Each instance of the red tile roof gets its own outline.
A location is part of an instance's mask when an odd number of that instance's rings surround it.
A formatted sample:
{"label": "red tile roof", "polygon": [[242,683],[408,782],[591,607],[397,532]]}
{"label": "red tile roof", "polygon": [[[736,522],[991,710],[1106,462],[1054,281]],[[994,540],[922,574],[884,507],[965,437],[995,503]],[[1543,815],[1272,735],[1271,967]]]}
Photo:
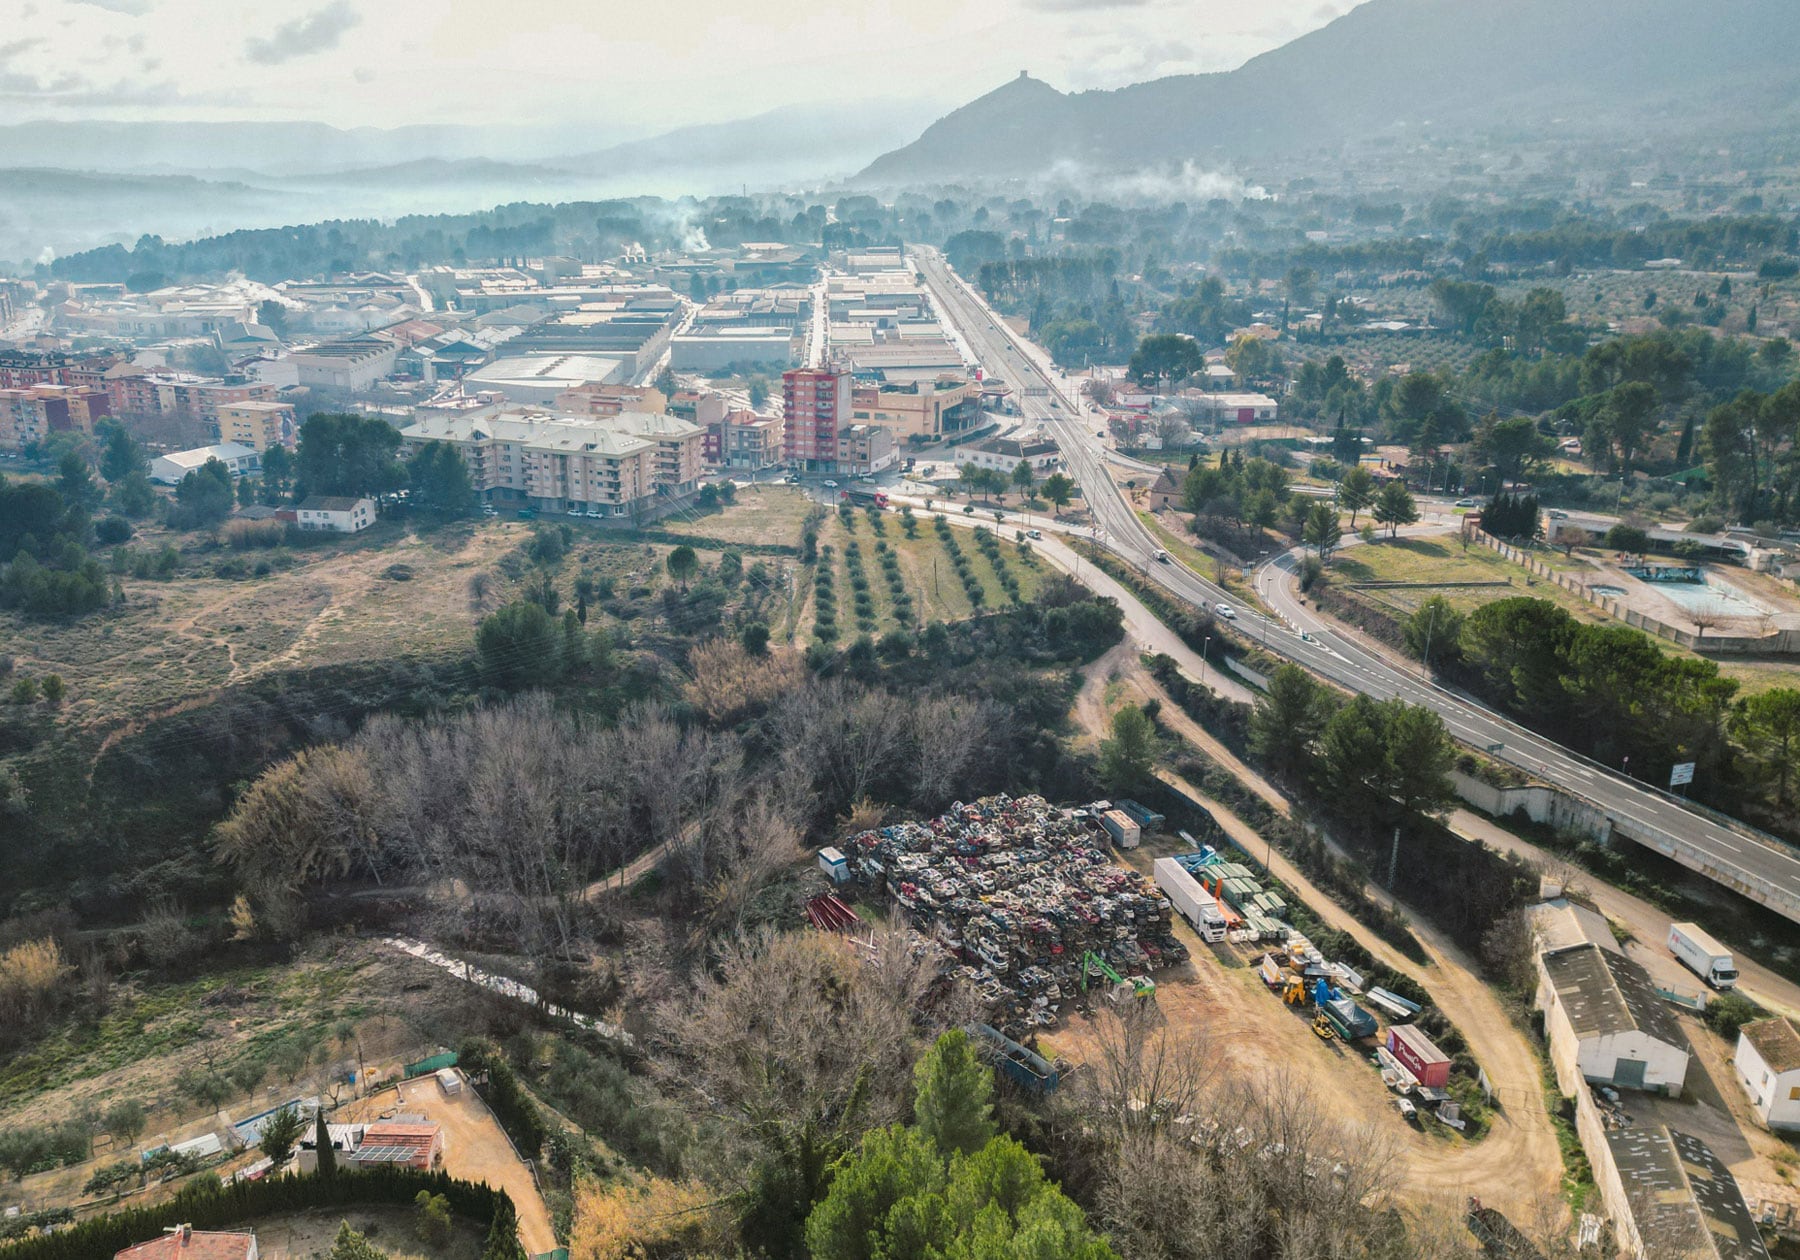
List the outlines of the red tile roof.
{"label": "red tile roof", "polygon": [[256,1254],[254,1236],[250,1234],[192,1231],[184,1240],[180,1234],[172,1232],[116,1253],[115,1260],[246,1260]]}

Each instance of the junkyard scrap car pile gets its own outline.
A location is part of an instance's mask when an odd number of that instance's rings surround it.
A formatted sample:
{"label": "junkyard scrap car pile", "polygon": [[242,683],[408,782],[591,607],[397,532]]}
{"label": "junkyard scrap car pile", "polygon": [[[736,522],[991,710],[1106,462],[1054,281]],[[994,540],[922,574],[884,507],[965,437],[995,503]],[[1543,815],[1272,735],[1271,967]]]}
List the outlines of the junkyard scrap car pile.
{"label": "junkyard scrap car pile", "polygon": [[[1079,996],[1090,952],[1120,972],[1141,972],[1186,960],[1187,950],[1172,936],[1170,903],[1147,877],[1110,862],[1103,836],[1083,811],[1058,809],[1039,797],[996,796],[963,804],[928,822],[908,822],[860,833],[843,845],[855,877],[885,887],[960,963],[957,970],[989,1004],[995,1025],[1018,1030],[1053,1025],[1063,1003]],[[1107,984],[1090,970],[1089,983]]]}

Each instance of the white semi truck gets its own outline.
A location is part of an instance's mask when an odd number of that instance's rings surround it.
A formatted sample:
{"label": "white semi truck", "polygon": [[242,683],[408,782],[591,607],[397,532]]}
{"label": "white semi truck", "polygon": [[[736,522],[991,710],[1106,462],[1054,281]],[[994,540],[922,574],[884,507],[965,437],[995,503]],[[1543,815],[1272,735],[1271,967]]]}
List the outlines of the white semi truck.
{"label": "white semi truck", "polygon": [[1667,945],[1677,959],[1717,990],[1731,990],[1735,985],[1738,975],[1732,955],[1698,925],[1691,923],[1676,923],[1671,926]]}
{"label": "white semi truck", "polygon": [[1227,922],[1215,898],[1209,893],[1172,857],[1163,857],[1153,862],[1153,875],[1158,886],[1169,898],[1171,903],[1202,939],[1209,943],[1220,943],[1226,939]]}

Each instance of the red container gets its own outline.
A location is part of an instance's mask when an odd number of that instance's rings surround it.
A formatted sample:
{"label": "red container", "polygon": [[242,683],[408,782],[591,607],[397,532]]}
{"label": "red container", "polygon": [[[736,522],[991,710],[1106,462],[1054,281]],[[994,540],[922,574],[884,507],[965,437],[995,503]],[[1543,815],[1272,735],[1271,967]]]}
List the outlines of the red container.
{"label": "red container", "polygon": [[1442,1088],[1447,1086],[1451,1063],[1449,1058],[1421,1031],[1412,1025],[1403,1024],[1389,1026],[1385,1044],[1388,1051],[1424,1086]]}

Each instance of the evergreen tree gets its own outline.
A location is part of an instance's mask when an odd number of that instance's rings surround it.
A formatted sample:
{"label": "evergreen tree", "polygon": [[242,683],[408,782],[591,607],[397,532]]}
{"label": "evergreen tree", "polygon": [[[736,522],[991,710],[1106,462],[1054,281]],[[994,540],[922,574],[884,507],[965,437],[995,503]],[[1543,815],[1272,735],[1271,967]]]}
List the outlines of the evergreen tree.
{"label": "evergreen tree", "polygon": [[335,1154],[323,1108],[319,1108],[315,1114],[315,1128],[316,1170],[321,1177],[331,1177],[335,1175],[337,1167]]}
{"label": "evergreen tree", "polygon": [[915,1066],[915,1118],[919,1128],[946,1157],[957,1153],[970,1154],[984,1146],[993,1135],[991,1117],[992,1070],[979,1059],[965,1031],[957,1029],[945,1032]]}

